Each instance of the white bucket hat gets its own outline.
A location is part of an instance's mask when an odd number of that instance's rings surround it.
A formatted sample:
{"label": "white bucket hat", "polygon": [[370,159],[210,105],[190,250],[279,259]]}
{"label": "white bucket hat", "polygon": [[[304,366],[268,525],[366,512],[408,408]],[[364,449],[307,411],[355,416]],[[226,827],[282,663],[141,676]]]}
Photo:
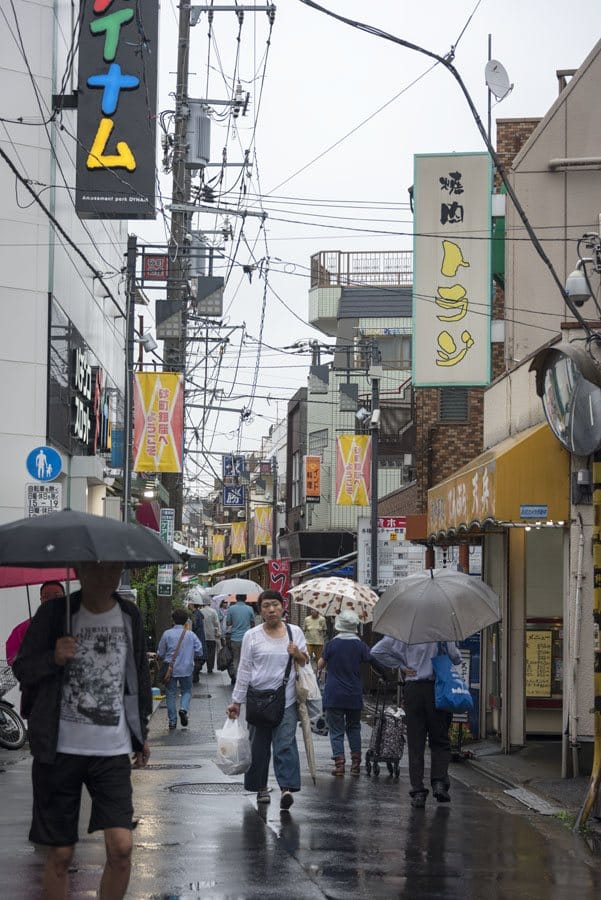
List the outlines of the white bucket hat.
{"label": "white bucket hat", "polygon": [[343,610],[340,614],[336,616],[334,626],[335,630],[339,632],[356,632],[360,622],[359,618],[356,613],[350,610]]}

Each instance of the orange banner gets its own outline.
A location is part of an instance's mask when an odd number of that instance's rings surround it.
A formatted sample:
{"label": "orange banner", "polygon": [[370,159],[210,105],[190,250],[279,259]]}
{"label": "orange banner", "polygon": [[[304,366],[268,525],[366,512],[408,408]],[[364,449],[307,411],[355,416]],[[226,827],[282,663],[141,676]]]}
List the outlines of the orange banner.
{"label": "orange banner", "polygon": [[359,435],[349,434],[338,436],[337,441],[336,468],[336,504],[344,506],[369,506],[370,502],[371,480],[371,438],[366,435]]}
{"label": "orange banner", "polygon": [[161,472],[178,473],[182,471],[183,429],[183,375],[179,373],[163,372],[158,373],[138,372],[134,377],[133,472]]}
{"label": "orange banner", "polygon": [[305,498],[306,502],[316,503],[320,502],[321,494],[321,458],[317,455],[308,455],[304,457],[305,467]]}

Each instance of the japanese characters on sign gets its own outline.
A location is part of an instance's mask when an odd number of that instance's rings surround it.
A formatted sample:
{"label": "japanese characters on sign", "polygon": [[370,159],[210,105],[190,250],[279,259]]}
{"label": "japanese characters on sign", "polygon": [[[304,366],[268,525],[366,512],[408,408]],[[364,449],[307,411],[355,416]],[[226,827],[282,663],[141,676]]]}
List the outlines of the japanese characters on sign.
{"label": "japanese characters on sign", "polygon": [[58,511],[62,509],[62,485],[58,483],[37,483],[27,482],[25,486],[25,507],[24,511],[25,517],[30,517],[41,516]]}
{"label": "japanese characters on sign", "polygon": [[138,0],[134,5],[128,0],[83,0],[81,28],[79,32],[79,67],[76,190],[76,211],[81,218],[132,219],[148,219],[155,217],[155,155],[158,4],[149,0]]}
{"label": "japanese characters on sign", "polygon": [[133,472],[182,472],[183,427],[183,377],[181,373],[160,372],[162,373],[137,372],[134,379],[134,407]]}
{"label": "japanese characters on sign", "polygon": [[242,485],[228,485],[223,487],[223,506],[227,507],[244,508],[246,501],[245,487]]}
{"label": "japanese characters on sign", "polygon": [[319,503],[321,498],[321,457],[317,455],[306,455],[304,459],[305,485],[305,502],[310,503]]}
{"label": "japanese characters on sign", "polygon": [[371,439],[368,435],[341,434],[337,439],[336,468],[336,504],[343,506],[368,506],[370,502],[371,480]]}
{"label": "japanese characters on sign", "polygon": [[[173,547],[175,529],[175,510],[168,508],[161,508],[160,512],[159,527],[160,536],[164,542]],[[157,596],[171,596],[173,592],[173,564],[159,564],[157,570]]]}
{"label": "japanese characters on sign", "polygon": [[[378,587],[383,588],[406,576],[422,571],[424,564],[425,551],[423,546],[414,544],[405,539],[406,529],[406,519],[402,517],[379,517],[377,542],[378,554]],[[371,523],[368,517],[360,517],[357,524],[357,577],[360,583],[371,584]]]}
{"label": "japanese characters on sign", "polygon": [[414,382],[417,386],[484,385],[490,381],[490,325],[491,303],[490,248],[490,214],[491,170],[488,154],[415,156],[414,320],[414,345],[413,352]]}
{"label": "japanese characters on sign", "polygon": [[468,526],[475,522],[481,522],[495,515],[495,503],[496,461],[492,460],[481,464],[465,472],[458,473],[453,477],[428,490],[428,535],[463,525]]}

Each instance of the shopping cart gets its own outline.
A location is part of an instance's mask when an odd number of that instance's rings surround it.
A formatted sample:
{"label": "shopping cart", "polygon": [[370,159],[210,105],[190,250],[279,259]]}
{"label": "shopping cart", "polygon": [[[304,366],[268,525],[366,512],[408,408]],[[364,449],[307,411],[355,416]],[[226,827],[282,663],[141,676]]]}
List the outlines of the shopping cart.
{"label": "shopping cart", "polygon": [[[371,775],[372,769],[375,776],[379,776],[381,763],[386,763],[389,774],[396,778],[400,775],[400,762],[403,754],[405,743],[405,715],[403,707],[392,700],[389,693],[390,683],[387,679],[379,676],[376,691],[375,708],[373,714],[373,723],[370,744],[365,756],[365,767],[367,775]],[[395,693],[398,688],[395,684]]]}

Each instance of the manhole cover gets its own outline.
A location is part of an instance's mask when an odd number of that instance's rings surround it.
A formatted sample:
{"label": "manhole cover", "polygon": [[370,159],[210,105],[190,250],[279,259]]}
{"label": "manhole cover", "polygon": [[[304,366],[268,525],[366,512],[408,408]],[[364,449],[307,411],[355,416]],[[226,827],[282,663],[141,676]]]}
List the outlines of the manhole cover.
{"label": "manhole cover", "polygon": [[171,785],[168,790],[175,793],[190,794],[220,794],[233,793],[238,794],[247,793],[243,784],[237,783],[183,783],[179,784]]}
{"label": "manhole cover", "polygon": [[201,764],[149,764],[144,767],[146,771],[147,770],[174,770],[195,769],[202,768]]}

